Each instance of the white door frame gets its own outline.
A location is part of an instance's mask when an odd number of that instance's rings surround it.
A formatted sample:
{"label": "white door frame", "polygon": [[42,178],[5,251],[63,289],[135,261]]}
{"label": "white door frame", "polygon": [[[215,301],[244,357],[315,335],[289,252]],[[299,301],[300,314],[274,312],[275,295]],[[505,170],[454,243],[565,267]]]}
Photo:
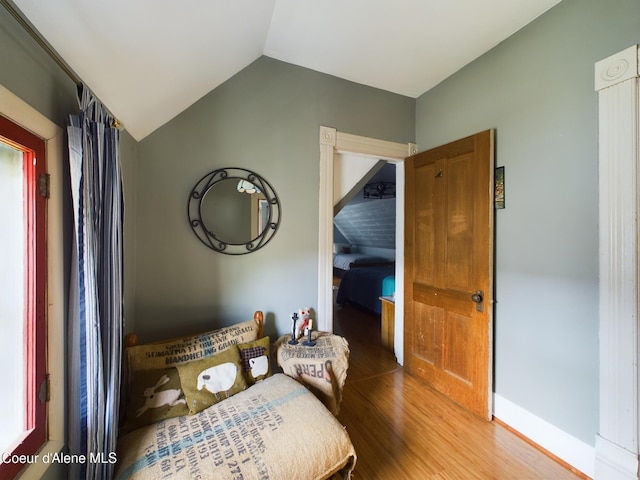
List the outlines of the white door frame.
{"label": "white door frame", "polygon": [[334,178],[334,155],[347,153],[368,158],[382,159],[396,164],[396,254],[395,341],[394,350],[399,363],[403,363],[403,310],[404,240],[404,158],[417,153],[417,146],[412,143],[404,144],[376,139],[339,132],[334,128],[321,126],[319,138],[320,150],[319,232],[318,259],[318,329],[326,331],[333,331],[333,292],[332,288],[333,270],[333,223],[334,209],[333,200]]}
{"label": "white door frame", "polygon": [[634,46],[596,63],[595,68],[595,86],[599,100],[599,220],[600,332],[599,429],[596,439],[595,478],[611,480],[624,479],[638,479],[640,431],[639,379],[638,362],[640,354],[639,339],[639,290],[640,284],[638,216],[640,212],[638,189],[640,182],[640,66],[638,45]]}

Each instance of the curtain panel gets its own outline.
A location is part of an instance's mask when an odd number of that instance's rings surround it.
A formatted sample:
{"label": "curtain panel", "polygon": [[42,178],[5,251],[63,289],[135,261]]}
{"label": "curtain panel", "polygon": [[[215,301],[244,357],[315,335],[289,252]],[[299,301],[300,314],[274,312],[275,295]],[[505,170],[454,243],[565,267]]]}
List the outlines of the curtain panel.
{"label": "curtain panel", "polygon": [[119,152],[119,130],[113,126],[114,118],[85,86],[78,86],[80,114],[70,116],[68,130],[70,177],[74,223],[68,326],[68,396],[69,454],[85,455],[86,461],[70,464],[69,479],[112,479],[118,429],[123,327],[124,320],[123,299],[123,221],[124,209]]}

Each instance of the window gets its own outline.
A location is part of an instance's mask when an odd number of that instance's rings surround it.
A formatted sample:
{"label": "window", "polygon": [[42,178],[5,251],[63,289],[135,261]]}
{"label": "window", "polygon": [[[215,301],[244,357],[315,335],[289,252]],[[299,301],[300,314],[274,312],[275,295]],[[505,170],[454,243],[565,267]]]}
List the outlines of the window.
{"label": "window", "polygon": [[0,237],[0,384],[4,393],[0,397],[0,451],[1,455],[0,478],[11,478],[29,462],[46,440],[47,427],[46,408],[47,393],[46,364],[46,214],[46,191],[41,194],[39,186],[46,187],[45,166],[45,141],[0,115]]}

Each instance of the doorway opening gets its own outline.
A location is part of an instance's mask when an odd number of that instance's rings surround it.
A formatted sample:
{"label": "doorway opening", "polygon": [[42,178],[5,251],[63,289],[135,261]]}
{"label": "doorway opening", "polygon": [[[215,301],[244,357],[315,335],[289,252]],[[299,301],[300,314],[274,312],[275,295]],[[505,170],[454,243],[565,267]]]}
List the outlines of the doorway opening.
{"label": "doorway opening", "polygon": [[396,207],[395,258],[395,301],[394,352],[399,363],[403,363],[403,303],[404,213],[404,159],[417,152],[417,146],[413,144],[403,144],[347,134],[328,127],[320,127],[320,190],[319,213],[318,296],[318,309],[317,314],[319,328],[326,331],[333,331],[333,307],[334,303],[333,264],[334,236],[333,227],[334,207],[337,203],[336,193],[345,173],[336,169],[336,158],[343,154],[356,158],[351,164],[360,161],[364,164],[369,162],[370,166],[366,170],[370,170],[371,166],[379,161],[395,164],[396,188],[395,203]]}
{"label": "doorway opening", "polygon": [[[396,165],[382,160],[376,161],[360,180],[358,174],[351,176],[339,173],[353,171],[355,166],[366,167],[368,163],[361,158],[347,155],[338,155],[334,160],[334,178],[341,178],[333,190],[338,201],[334,208],[333,237],[333,286],[334,302],[333,319],[335,328],[353,318],[359,326],[353,333],[362,336],[369,336],[388,350],[393,351],[396,245]],[[353,184],[352,188],[345,192],[338,189],[342,186],[348,187]]]}

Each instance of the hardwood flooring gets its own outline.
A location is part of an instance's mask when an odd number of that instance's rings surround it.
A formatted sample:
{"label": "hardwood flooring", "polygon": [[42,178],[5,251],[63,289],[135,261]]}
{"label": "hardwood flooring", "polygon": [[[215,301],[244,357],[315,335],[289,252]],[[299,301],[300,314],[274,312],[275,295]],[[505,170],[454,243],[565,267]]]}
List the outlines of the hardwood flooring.
{"label": "hardwood flooring", "polygon": [[379,318],[350,307],[337,307],[334,316],[334,331],[348,339],[350,346],[350,363],[339,419],[346,427],[358,455],[354,478],[358,480],[386,479],[420,480],[501,479],[516,480],[527,479],[562,480],[586,478],[571,471],[496,422],[487,422],[472,414],[404,372],[390,352],[381,347]]}

